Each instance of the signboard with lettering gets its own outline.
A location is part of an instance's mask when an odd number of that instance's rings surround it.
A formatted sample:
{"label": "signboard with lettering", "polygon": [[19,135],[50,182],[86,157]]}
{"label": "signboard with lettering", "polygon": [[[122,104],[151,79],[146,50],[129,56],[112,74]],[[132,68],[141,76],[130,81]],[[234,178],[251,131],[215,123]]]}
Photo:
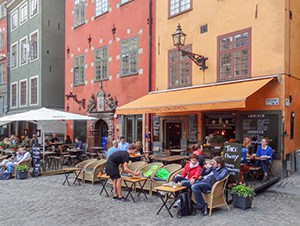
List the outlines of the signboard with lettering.
{"label": "signboard with lettering", "polygon": [[159,141],[160,127],[160,117],[158,116],[153,116],[152,119],[152,125],[153,129],[152,127],[153,135],[153,141]]}
{"label": "signboard with lettering", "polygon": [[196,127],[198,127],[197,120],[197,115],[189,115],[189,142],[194,143],[196,143],[198,140],[198,136],[197,138],[198,133],[197,132],[198,128]]}
{"label": "signboard with lettering", "polygon": [[224,153],[225,167],[229,170],[230,174],[230,179],[234,181],[239,181],[240,179],[240,174],[241,160],[241,156],[242,144],[236,143],[225,143],[224,146]]}
{"label": "signboard with lettering", "polygon": [[242,125],[241,126],[242,137],[249,136],[252,138],[252,144],[256,146],[260,144],[262,137],[269,137],[270,140],[269,145],[274,149],[273,158],[276,159],[280,159],[280,146],[279,142],[280,138],[280,128],[279,119],[281,118],[279,113],[274,111],[268,112],[252,112],[244,114],[244,113],[240,115]]}

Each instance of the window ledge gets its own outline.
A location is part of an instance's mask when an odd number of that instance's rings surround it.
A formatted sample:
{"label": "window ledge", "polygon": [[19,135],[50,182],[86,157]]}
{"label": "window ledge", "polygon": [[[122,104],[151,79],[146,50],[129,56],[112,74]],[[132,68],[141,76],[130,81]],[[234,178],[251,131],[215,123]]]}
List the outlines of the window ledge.
{"label": "window ledge", "polygon": [[169,14],[168,19],[171,19],[178,16],[188,12],[192,10],[194,8],[190,8],[190,9],[185,10],[176,14],[172,15]]}
{"label": "window ledge", "polygon": [[136,73],[129,74],[121,75],[120,74],[120,78],[125,77],[132,76],[140,74],[138,72]]}
{"label": "window ledge", "polygon": [[103,13],[98,15],[95,15],[94,20],[99,18],[109,13],[109,11],[107,11]]}
{"label": "window ledge", "polygon": [[84,25],[86,23],[84,22],[80,24],[75,26],[74,24],[74,29],[76,29]]}

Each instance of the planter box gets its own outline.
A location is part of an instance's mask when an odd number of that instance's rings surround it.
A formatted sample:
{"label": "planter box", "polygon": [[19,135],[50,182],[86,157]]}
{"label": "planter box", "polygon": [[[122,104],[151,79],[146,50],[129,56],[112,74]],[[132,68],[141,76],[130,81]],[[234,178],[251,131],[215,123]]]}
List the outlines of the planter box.
{"label": "planter box", "polygon": [[249,208],[251,208],[252,204],[252,199],[254,198],[248,198],[236,196],[235,198],[234,196],[233,206],[237,208],[241,208],[241,209],[245,210]]}
{"label": "planter box", "polygon": [[28,175],[28,171],[22,171],[16,170],[16,179],[27,179]]}

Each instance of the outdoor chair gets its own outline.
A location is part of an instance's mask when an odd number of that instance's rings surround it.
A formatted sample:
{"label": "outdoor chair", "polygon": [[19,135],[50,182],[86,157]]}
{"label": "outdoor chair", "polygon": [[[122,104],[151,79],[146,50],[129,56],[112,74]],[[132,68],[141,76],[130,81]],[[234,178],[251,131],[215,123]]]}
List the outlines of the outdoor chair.
{"label": "outdoor chair", "polygon": [[[230,212],[230,208],[226,201],[225,196],[225,190],[229,176],[229,175],[222,180],[215,182],[211,190],[207,191],[206,193],[202,193],[204,199],[207,204],[207,206],[209,209],[209,216],[211,216],[212,210],[212,209],[225,205]],[[194,195],[194,192],[192,195],[192,200],[196,203]]]}
{"label": "outdoor chair", "polygon": [[[155,165],[158,167],[152,172],[156,172],[156,170],[162,167],[163,167],[163,163],[157,162],[153,162],[155,163],[150,163],[143,166],[139,169],[141,171],[142,175],[143,176],[145,172],[146,172],[150,169],[152,169],[150,168]],[[153,173],[149,176],[148,175],[148,179],[144,187],[144,190],[148,190],[150,195],[152,195],[151,184],[151,177]],[[140,188],[139,187],[138,183],[136,188]]]}
{"label": "outdoor chair", "polygon": [[[146,164],[144,161],[138,161],[136,162],[131,162],[128,164],[128,168],[133,171],[135,171],[133,172],[139,171],[140,168]],[[124,176],[130,176],[127,173],[123,172],[121,172],[121,175]],[[125,186],[125,184],[123,180],[122,181],[122,186]]]}
{"label": "outdoor chair", "polygon": [[101,159],[103,160],[98,160],[88,164],[84,167],[82,171],[83,173],[83,179],[82,179],[85,183],[85,181],[89,181],[92,182],[93,185],[95,181],[98,181],[97,175],[98,177],[99,172],[103,172],[106,161],[106,160]]}
{"label": "outdoor chair", "polygon": [[[80,162],[74,167],[79,168],[85,169],[84,168],[85,166],[91,163],[96,161],[98,159],[87,159],[89,160],[85,160],[81,162]],[[78,179],[81,179],[82,181],[83,177],[83,172],[81,171],[78,177]]]}
{"label": "outdoor chair", "polygon": [[160,186],[164,184],[172,181],[171,179],[173,175],[178,173],[178,171],[182,169],[182,166],[179,164],[170,164],[163,167],[162,168],[166,169],[169,173],[169,174],[166,180],[163,180],[159,178],[155,177],[155,175],[158,171],[159,169],[156,170],[151,176],[151,180],[150,193],[152,194],[154,187],[156,187]]}

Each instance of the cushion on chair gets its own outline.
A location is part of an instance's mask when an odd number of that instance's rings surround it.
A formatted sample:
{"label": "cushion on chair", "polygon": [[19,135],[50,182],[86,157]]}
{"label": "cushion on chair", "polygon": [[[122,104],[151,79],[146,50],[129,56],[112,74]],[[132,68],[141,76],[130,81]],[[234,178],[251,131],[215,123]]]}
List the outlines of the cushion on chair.
{"label": "cushion on chair", "polygon": [[158,165],[152,165],[147,171],[143,172],[143,176],[147,178],[149,178],[158,167]]}
{"label": "cushion on chair", "polygon": [[160,168],[162,169],[159,169],[155,175],[155,177],[160,178],[158,179],[166,180],[168,177],[170,173],[169,172],[169,171],[164,168]]}
{"label": "cushion on chair", "polygon": [[155,177],[154,176],[153,180],[158,181],[166,181],[166,180],[161,178]]}

